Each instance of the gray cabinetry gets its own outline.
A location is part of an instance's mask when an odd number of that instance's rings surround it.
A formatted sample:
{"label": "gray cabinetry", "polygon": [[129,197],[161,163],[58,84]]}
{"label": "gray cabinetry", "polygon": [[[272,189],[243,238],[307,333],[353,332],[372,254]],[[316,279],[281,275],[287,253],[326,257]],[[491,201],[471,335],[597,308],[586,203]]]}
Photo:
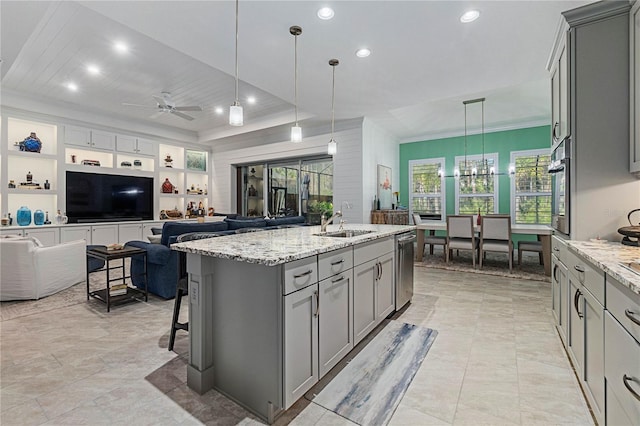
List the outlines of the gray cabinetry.
{"label": "gray cabinetry", "polygon": [[551,139],[552,145],[557,144],[569,135],[570,130],[569,111],[568,64],[568,53],[567,32],[569,28],[565,21],[560,28],[552,54],[546,68],[551,72],[551,90],[552,108]]}
{"label": "gray cabinetry", "polygon": [[284,369],[285,407],[288,408],[318,381],[318,288],[316,284],[284,296]]}
{"label": "gray cabinetry", "polygon": [[630,14],[629,26],[630,34],[630,134],[630,171],[640,178],[640,1],[635,1]]}
{"label": "gray cabinetry", "polygon": [[318,294],[319,300],[318,306],[319,330],[319,377],[321,378],[343,358],[353,347],[352,317],[351,313],[352,277],[353,272],[351,269],[346,272],[330,277],[320,281]]}
{"label": "gray cabinetry", "polygon": [[553,237],[552,269],[551,285],[552,287],[552,312],[555,324],[563,343],[567,345],[567,338],[569,331],[569,315],[571,307],[569,301],[568,271],[562,259],[563,257],[562,252],[566,251],[566,246],[557,237]]}
{"label": "gray cabinetry", "polygon": [[606,388],[606,425],[640,425],[640,296],[634,293],[607,274],[607,310],[604,317],[605,359],[605,368],[604,372]]}
{"label": "gray cabinetry", "polygon": [[604,385],[604,323],[603,319],[604,311],[604,288],[605,282],[603,273],[581,257],[570,251],[567,254],[567,265],[569,272],[569,283],[573,306],[570,317],[570,326],[569,351],[573,358],[575,369],[595,417],[599,423],[604,424],[605,408]]}
{"label": "gray cabinetry", "polygon": [[[640,203],[640,182],[629,171],[629,13],[631,6],[627,1],[601,1],[582,6],[562,13],[564,19],[558,32],[551,56],[547,66],[554,80],[552,85],[559,93],[551,104],[558,112],[553,114],[558,124],[555,140],[559,140],[567,134],[571,139],[570,169],[568,178],[570,193],[568,210],[570,235],[571,240],[585,240],[598,237],[610,240],[619,239],[616,229],[627,224],[623,213],[636,208]],[[567,101],[565,114],[562,99],[565,94]],[[566,58],[566,72],[564,70],[563,47]],[[563,127],[563,114],[567,117],[567,125]],[[613,200],[604,206],[602,200]],[[563,88],[563,77],[566,73],[567,78]]]}
{"label": "gray cabinetry", "polygon": [[393,273],[394,275],[394,242],[392,238],[377,240],[372,242],[360,244],[354,248],[354,306],[353,310],[354,314],[353,326],[354,330],[354,343],[356,344],[394,310],[394,303],[395,291]]}

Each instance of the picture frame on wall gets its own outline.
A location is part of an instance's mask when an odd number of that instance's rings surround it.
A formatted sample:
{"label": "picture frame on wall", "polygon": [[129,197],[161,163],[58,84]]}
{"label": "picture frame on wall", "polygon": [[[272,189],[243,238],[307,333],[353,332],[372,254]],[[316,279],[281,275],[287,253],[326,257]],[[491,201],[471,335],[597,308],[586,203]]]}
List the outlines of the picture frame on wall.
{"label": "picture frame on wall", "polygon": [[206,152],[198,151],[186,150],[186,166],[187,170],[206,172]]}
{"label": "picture frame on wall", "polygon": [[378,163],[377,170],[377,195],[380,205],[380,209],[392,209],[392,169],[389,167],[379,164]]}

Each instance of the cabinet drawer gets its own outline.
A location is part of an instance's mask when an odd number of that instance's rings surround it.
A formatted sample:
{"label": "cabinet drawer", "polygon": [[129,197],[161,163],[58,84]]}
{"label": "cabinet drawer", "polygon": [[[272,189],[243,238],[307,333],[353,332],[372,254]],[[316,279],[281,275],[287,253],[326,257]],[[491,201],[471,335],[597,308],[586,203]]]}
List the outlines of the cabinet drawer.
{"label": "cabinet drawer", "polygon": [[563,240],[558,237],[554,236],[552,239],[552,252],[561,262],[566,264],[566,255],[567,249],[566,244]]}
{"label": "cabinet drawer", "polygon": [[368,261],[369,261],[394,250],[394,237],[389,238],[380,239],[355,246],[354,251],[354,265],[359,265]]}
{"label": "cabinet drawer", "polygon": [[284,274],[285,278],[284,293],[285,295],[318,282],[317,258],[315,255],[310,257],[287,263],[284,266]]}
{"label": "cabinet drawer", "polygon": [[606,278],[607,282],[606,293],[607,291],[606,307],[616,319],[636,340],[640,342],[640,326],[630,319],[633,318],[640,322],[640,296],[633,293],[609,275]]}
{"label": "cabinet drawer", "polygon": [[[614,394],[620,408],[624,410],[626,416],[616,416],[620,417],[627,417],[632,420],[634,424],[640,424],[640,403],[633,393],[640,394],[640,344],[632,338],[614,318],[606,311],[605,316],[605,375],[607,386]],[[627,385],[625,386],[625,376]],[[628,379],[633,377],[633,381]]]}
{"label": "cabinet drawer", "polygon": [[569,273],[574,275],[582,285],[584,285],[594,296],[600,304],[604,305],[604,285],[605,287],[604,273],[588,262],[570,250],[566,250],[566,265],[569,270]]}
{"label": "cabinet drawer", "polygon": [[341,273],[350,269],[353,267],[353,249],[349,247],[321,254],[318,257],[318,265],[319,281],[323,280],[331,276]]}

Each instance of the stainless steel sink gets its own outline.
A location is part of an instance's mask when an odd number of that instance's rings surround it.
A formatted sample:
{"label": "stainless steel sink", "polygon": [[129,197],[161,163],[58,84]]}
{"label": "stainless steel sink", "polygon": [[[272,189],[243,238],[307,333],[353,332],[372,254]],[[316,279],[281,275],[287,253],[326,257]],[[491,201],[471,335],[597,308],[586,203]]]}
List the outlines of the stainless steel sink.
{"label": "stainless steel sink", "polygon": [[323,233],[313,234],[319,236],[339,238],[349,238],[367,234],[374,232],[369,230],[345,230],[341,231],[336,231]]}

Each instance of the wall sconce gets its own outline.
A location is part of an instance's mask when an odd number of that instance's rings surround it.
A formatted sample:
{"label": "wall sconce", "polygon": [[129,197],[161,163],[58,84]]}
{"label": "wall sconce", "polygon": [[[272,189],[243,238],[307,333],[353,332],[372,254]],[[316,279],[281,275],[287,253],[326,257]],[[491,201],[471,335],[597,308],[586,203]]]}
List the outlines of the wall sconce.
{"label": "wall sconce", "polygon": [[514,164],[510,164],[509,167],[509,175],[511,176],[515,176],[515,172],[516,172],[515,166]]}
{"label": "wall sconce", "polygon": [[457,168],[454,168],[454,178],[458,179],[460,176],[460,172],[459,168],[455,167]]}

